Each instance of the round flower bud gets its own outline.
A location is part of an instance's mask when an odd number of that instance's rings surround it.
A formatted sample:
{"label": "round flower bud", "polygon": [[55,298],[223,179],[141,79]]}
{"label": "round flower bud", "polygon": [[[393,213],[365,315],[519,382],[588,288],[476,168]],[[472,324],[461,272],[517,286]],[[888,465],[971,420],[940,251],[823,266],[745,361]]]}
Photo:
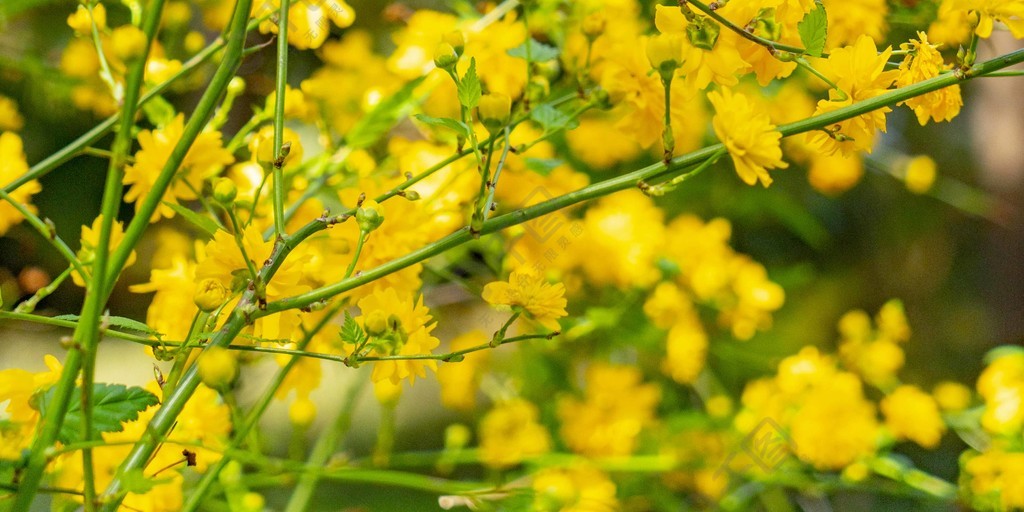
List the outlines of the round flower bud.
{"label": "round flower bud", "polygon": [[591,41],[602,35],[606,28],[607,20],[604,14],[600,12],[595,12],[585,17],[582,22],[581,28],[584,35]]}
{"label": "round flower bud", "polygon": [[246,492],[242,499],[242,509],[246,512],[262,512],[265,508],[265,498],[260,494],[256,492]]}
{"label": "round flower bud", "polygon": [[680,36],[676,34],[660,34],[651,37],[647,40],[646,49],[646,53],[651,66],[664,76],[667,73],[672,73],[679,66],[682,54],[682,40]]}
{"label": "round flower bud", "polygon": [[305,428],[312,424],[316,417],[317,411],[315,403],[307,397],[297,399],[290,405],[288,413],[289,419],[293,425]]}
{"label": "round flower bud", "polygon": [[378,336],[385,333],[387,329],[387,315],[381,310],[373,310],[367,314],[367,316],[364,322],[364,326],[368,334],[372,336]]}
{"label": "round flower bud", "polygon": [[197,286],[194,298],[195,305],[201,310],[205,312],[210,312],[215,310],[221,306],[227,299],[230,291],[218,280],[213,278],[205,278]]}
{"label": "round flower bud", "polygon": [[466,447],[469,443],[472,437],[472,432],[466,425],[459,423],[455,423],[448,426],[445,430],[445,449],[460,449]]}
{"label": "round flower bud", "polygon": [[233,202],[237,195],[237,187],[232,179],[222,177],[216,180],[213,186],[213,196],[216,201],[224,205],[227,205]]}
{"label": "round flower bud", "polygon": [[442,37],[442,42],[451,46],[458,55],[462,55],[466,42],[465,36],[462,31],[456,30],[447,33]]}
{"label": "round flower bud", "polygon": [[194,55],[203,49],[206,44],[206,40],[202,33],[198,31],[190,31],[185,37],[183,43],[184,48],[187,54]]}
{"label": "round flower bud", "polygon": [[437,68],[448,70],[454,70],[454,68],[459,59],[459,57],[456,51],[452,45],[447,43],[441,43],[436,47],[434,55],[434,63]]}
{"label": "round flower bud", "polygon": [[493,132],[502,129],[507,123],[509,119],[511,111],[511,98],[505,94],[495,93],[483,95],[480,99],[478,109],[478,116],[487,129]]}
{"label": "round flower bud", "polygon": [[404,193],[404,197],[408,200],[411,201],[415,201],[420,200],[421,196],[417,191],[413,190],[408,190]]}
{"label": "round flower bud", "polygon": [[912,192],[918,194],[922,194],[930,190],[934,183],[936,176],[936,164],[933,159],[925,155],[921,155],[913,158],[907,164],[904,179],[907,188]]}
{"label": "round flower bud", "polygon": [[235,96],[240,95],[245,92],[246,87],[246,83],[244,79],[240,77],[236,76],[229,81],[228,88],[228,94]]}
{"label": "round flower bud", "polygon": [[361,232],[369,233],[378,228],[384,221],[383,209],[376,201],[370,200],[364,202],[356,211],[356,219]]}
{"label": "round flower bud", "polygon": [[238,362],[234,355],[227,349],[220,347],[208,347],[200,355],[197,362],[200,379],[207,387],[220,390],[228,388],[234,381],[238,373]]}
{"label": "round flower bud", "polygon": [[145,51],[147,39],[144,33],[139,29],[133,25],[123,25],[113,30],[111,37],[111,42],[114,54],[120,59],[124,61],[132,60],[141,57]]}
{"label": "round flower bud", "polygon": [[[272,165],[276,156],[274,149],[274,126],[264,126],[249,143],[249,148],[250,152],[260,163]],[[284,145],[290,144],[289,148],[283,162],[283,167],[288,167],[291,165],[301,163],[303,155],[303,148],[297,133],[288,128],[284,128],[282,140],[282,152],[284,152]]]}
{"label": "round flower bud", "polygon": [[192,10],[190,5],[186,2],[168,2],[164,9],[162,20],[165,27],[179,27],[186,26],[192,18]]}

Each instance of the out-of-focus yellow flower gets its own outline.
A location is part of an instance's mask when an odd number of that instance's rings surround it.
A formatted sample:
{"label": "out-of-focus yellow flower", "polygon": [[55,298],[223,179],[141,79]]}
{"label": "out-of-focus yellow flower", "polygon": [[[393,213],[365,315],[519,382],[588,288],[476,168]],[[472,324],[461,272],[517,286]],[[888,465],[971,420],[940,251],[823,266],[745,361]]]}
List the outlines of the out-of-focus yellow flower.
{"label": "out-of-focus yellow flower", "polygon": [[[16,134],[9,132],[2,132],[0,136],[0,186],[5,186],[24,175],[29,169],[23,149],[22,139]],[[31,180],[10,193],[11,199],[25,206],[30,212],[34,213],[38,210],[31,202],[31,197],[41,191],[41,186],[37,180]],[[0,236],[6,233],[10,228],[23,220],[23,216],[8,201],[0,201]]]}
{"label": "out-of-focus yellow flower", "polygon": [[863,158],[858,154],[847,156],[840,154],[824,155],[816,154],[811,157],[811,161],[808,171],[808,180],[812,187],[825,194],[832,195],[840,194],[856,185],[864,174]]}
{"label": "out-of-focus yellow flower", "polygon": [[[818,63],[820,71],[830,78],[847,96],[845,100],[840,100],[841,96],[835,89],[829,89],[829,99],[818,101],[815,115],[826,113],[883,94],[895,81],[899,72],[895,70],[885,71],[885,65],[891,54],[891,46],[879,53],[873,40],[866,35],[861,35],[853,45],[833,50],[827,60]],[[877,130],[885,131],[885,114],[891,111],[887,106],[828,127],[830,133],[817,130],[806,134],[806,141],[824,154],[834,154],[840,151],[847,157],[859,151],[871,151]]]}
{"label": "out-of-focus yellow flower", "polygon": [[941,437],[946,430],[946,426],[940,414],[938,405],[933,397],[914,386],[904,385],[899,387],[882,400],[880,405],[885,417],[885,424],[897,439],[908,439],[925,448],[931,449],[937,447]]}
{"label": "out-of-focus yellow flower", "polygon": [[515,399],[498,404],[483,417],[479,424],[480,454],[481,462],[489,467],[501,469],[514,466],[529,458],[547,453],[550,449],[550,435],[543,425],[539,423],[539,412],[534,404],[521,399]]}
{"label": "out-of-focus yellow flower", "polygon": [[36,373],[17,368],[0,370],[0,403],[5,404],[4,424],[0,430],[0,460],[16,460],[22,457],[22,451],[31,444],[34,430],[39,419],[39,412],[35,405],[33,397],[53,386],[58,380],[63,368],[60,362],[53,355],[46,355],[43,360],[48,370]]}
{"label": "out-of-focus yellow flower", "polygon": [[[463,360],[458,362],[445,363],[436,370],[441,396],[441,401],[444,406],[452,409],[464,411],[472,410],[475,405],[482,368],[490,361],[490,351],[484,350],[466,354]],[[488,342],[489,338],[483,331],[474,330],[454,338],[449,347],[451,351],[457,351],[484,344]]]}
{"label": "out-of-focus yellow flower", "polygon": [[616,485],[604,472],[587,465],[577,465],[566,468],[555,467],[542,469],[533,475],[532,487],[535,494],[534,499],[533,510],[547,512],[611,512],[620,508],[616,496]]}
{"label": "out-of-focus yellow flower", "polygon": [[[309,120],[312,110],[308,103],[304,93],[301,89],[294,89],[286,84],[284,114],[286,118]],[[273,112],[276,106],[276,91],[272,91],[267,97],[265,108],[268,111]]]}
{"label": "out-of-focus yellow flower", "polygon": [[[901,50],[909,52],[901,63],[896,83],[897,87],[905,87],[939,75],[941,71],[952,68],[952,65],[945,65],[942,56],[936,48],[929,43],[927,35],[923,32],[918,32],[918,39],[911,39],[909,43],[900,44]],[[963,103],[959,84],[955,84],[908,100],[903,102],[913,110],[920,125],[924,126],[930,119],[936,122],[951,120],[959,113]]]}
{"label": "out-of-focus yellow flower", "polygon": [[[157,238],[158,246],[152,265],[149,282],[132,285],[128,289],[134,293],[144,293],[155,292],[146,314],[146,323],[156,331],[173,340],[184,340],[189,331],[189,322],[181,320],[193,317],[198,310],[194,302],[196,264],[188,254],[189,246],[175,247],[177,232],[160,231]],[[166,260],[161,262],[157,257]]]}
{"label": "out-of-focus yellow flower", "polygon": [[304,428],[310,426],[315,419],[317,414],[317,406],[309,397],[299,397],[289,406],[288,415],[290,421],[293,425]]}
{"label": "out-of-focus yellow flower", "polygon": [[710,49],[698,46],[699,42],[693,40],[688,30],[693,24],[686,19],[679,6],[656,5],[655,24],[659,32],[663,34],[677,33],[681,36],[682,48],[682,56],[679,74],[684,77],[688,85],[701,90],[705,89],[712,81],[723,86],[732,86],[738,84],[738,77],[746,65],[736,47],[736,43],[739,36],[727,29],[720,29],[717,23],[707,18],[700,18],[702,24],[709,29],[718,31],[717,39]]}
{"label": "out-of-focus yellow flower", "polygon": [[1011,435],[1019,433],[1024,425],[1024,353],[1015,350],[997,356],[980,375],[977,384],[977,390],[985,402],[985,406],[981,421],[982,427],[988,431],[996,434]]}
{"label": "out-of-focus yellow flower", "polygon": [[174,59],[156,58],[151,58],[147,61],[144,75],[144,79],[147,83],[156,84],[162,83],[169,80],[182,69],[182,63],[178,60]]}
{"label": "out-of-focus yellow flower", "polygon": [[838,327],[841,336],[839,352],[846,367],[858,373],[870,384],[884,388],[890,387],[895,381],[895,375],[903,367],[905,360],[903,349],[898,345],[910,339],[910,332],[901,301],[893,299],[884,304],[877,315],[875,321],[877,329],[872,328],[871,319],[866,313],[858,309],[847,313],[839,320]]}
{"label": "out-of-focus yellow flower", "polygon": [[115,56],[123,61],[128,61],[142,56],[145,49],[146,41],[146,36],[142,31],[133,25],[123,25],[113,30],[110,41]]}
{"label": "out-of-focus yellow flower", "polygon": [[237,358],[226,348],[212,346],[203,350],[196,363],[199,375],[203,383],[212,389],[224,391],[232,384],[237,377],[239,371]]}
{"label": "out-of-focus yellow flower", "polygon": [[904,181],[909,191],[918,194],[922,194],[930,190],[935,181],[937,173],[936,164],[934,160],[926,155],[920,155],[911,159],[907,162],[904,174]]}
{"label": "out-of-focus yellow flower", "polygon": [[[92,270],[92,265],[95,259],[95,252],[99,241],[101,228],[103,221],[103,216],[99,215],[93,222],[91,226],[83,226],[81,234],[81,246],[77,254],[79,260],[85,268]],[[111,228],[109,243],[109,249],[112,253],[120,244],[124,237],[124,230],[123,223],[119,221],[113,221]],[[86,285],[84,278],[75,270],[70,274],[75,284],[81,287]],[[136,252],[133,250],[126,261],[125,267],[131,266],[136,261]]]}
{"label": "out-of-focus yellow flower", "polygon": [[666,356],[662,369],[677,382],[683,384],[691,384],[695,383],[706,362],[708,346],[708,337],[698,319],[697,321],[682,321],[670,329],[668,335],[666,343]]}
{"label": "out-of-focus yellow flower", "polygon": [[[355,11],[343,0],[307,0],[300,2],[294,2],[290,4],[288,12],[288,43],[298,49],[315,49],[320,47],[328,37],[332,23],[339,28],[347,28],[355,21]],[[280,0],[268,0],[270,1],[253,4],[253,17],[260,17],[280,11]],[[272,33],[277,34],[279,30],[277,24],[269,19],[260,24],[259,30],[263,33]]]}
{"label": "out-of-focus yellow flower", "polygon": [[969,14],[967,10],[954,7],[959,0],[942,0],[939,5],[936,18],[929,27],[927,33],[929,40],[935,43],[947,45],[954,47],[968,39],[972,32],[972,27],[969,22]]}
{"label": "out-of-focus yellow flower", "polygon": [[563,439],[574,452],[593,457],[630,455],[635,450],[640,432],[655,422],[655,410],[661,398],[660,389],[654,384],[642,384],[643,375],[638,368],[627,366],[617,366],[601,363],[595,363],[587,369],[585,395],[583,400],[572,397],[563,397],[558,402],[558,416],[562,424],[560,432]]}
{"label": "out-of-focus yellow flower", "polygon": [[[184,127],[184,115],[178,114],[170,124],[153,130],[144,130],[139,133],[138,138],[140,149],[136,152],[134,165],[126,167],[124,182],[129,188],[125,195],[125,202],[135,202],[137,211],[141,206],[143,198],[150,192],[164,166],[170,158],[170,154],[181,138]],[[231,164],[235,158],[223,148],[220,132],[203,131],[198,136],[189,150],[176,174],[175,180],[164,195],[164,200],[170,202],[196,199],[195,190],[201,190],[203,180],[224,166]],[[175,215],[174,210],[161,202],[149,221],[154,222],[162,218],[169,218]]]}
{"label": "out-of-focus yellow flower", "polygon": [[595,286],[612,285],[625,288],[647,286],[653,283],[659,276],[655,261],[665,240],[664,211],[654,205],[653,201],[638,190],[630,190],[604,197],[586,211],[582,224],[582,233],[577,242],[569,246],[586,275]]}
{"label": "out-of-focus yellow flower", "polygon": [[97,29],[101,33],[106,30],[106,23],[107,19],[105,6],[97,1],[91,9],[91,14],[89,8],[83,5],[78,5],[76,11],[67,17],[67,23],[78,35],[82,36],[91,37],[94,23]]}
{"label": "out-of-focus yellow flower", "polygon": [[[275,161],[274,126],[263,126],[249,142],[249,149],[253,159],[265,165],[270,165]],[[302,143],[297,133],[289,128],[284,128],[282,135],[282,147],[286,144],[290,145],[282,167],[291,167],[302,162],[304,152]]]}
{"label": "out-of-focus yellow flower", "polygon": [[724,144],[741,179],[748,185],[753,185],[759,181],[766,187],[772,183],[772,178],[768,174],[768,169],[778,169],[790,166],[782,160],[782,149],[779,144],[782,136],[768,118],[768,113],[760,109],[744,95],[734,93],[728,89],[708,93],[708,99],[715,108],[715,116],[712,122],[717,138]]}
{"label": "out-of-focus yellow flower", "polygon": [[869,457],[875,452],[878,427],[874,405],[864,398],[860,382],[853,374],[842,372],[810,391],[803,399],[798,411],[792,418],[790,430],[796,454],[800,459],[820,470],[839,470],[861,458]]}
{"label": "out-of-focus yellow flower", "polygon": [[22,129],[24,125],[24,119],[19,112],[17,104],[10,98],[0,95],[0,131],[18,131]]}
{"label": "out-of-focus yellow flower", "polygon": [[963,458],[964,477],[961,481],[962,488],[974,508],[980,510],[1013,510],[1024,508],[1024,453],[1006,451],[1000,446],[993,446],[981,453],[968,451]]}
{"label": "out-of-focus yellow flower", "polygon": [[886,0],[822,0],[828,17],[828,28],[826,46],[827,50],[850,44],[864,35],[879,43],[884,40],[887,30],[886,20],[889,10]]}
{"label": "out-of-focus yellow flower", "polygon": [[932,394],[940,408],[944,411],[954,412],[963,410],[970,406],[972,398],[971,390],[966,386],[957,382],[947,381],[943,381],[936,385],[933,390]]}
{"label": "out-of-focus yellow flower", "polygon": [[[402,297],[392,288],[375,291],[357,302],[362,314],[355,319],[367,327],[367,320],[378,311],[386,316],[386,333],[375,336],[373,344],[376,348],[369,353],[373,356],[400,355],[402,356],[430,354],[440,343],[438,339],[430,334],[435,325],[427,307],[423,306],[422,297],[414,300],[412,296]],[[418,377],[425,377],[427,368],[436,371],[437,367],[435,360],[387,360],[374,362],[372,378],[374,382],[386,379],[397,385],[403,379],[408,378],[411,383]]]}
{"label": "out-of-focus yellow flower", "polygon": [[1013,36],[1018,39],[1024,38],[1024,3],[1020,0],[951,0],[951,8],[963,11],[974,11],[980,16],[975,32],[980,38],[987,38],[991,36],[995,22],[1000,22],[1008,28]]}
{"label": "out-of-focus yellow flower", "polygon": [[552,284],[547,283],[544,278],[530,272],[512,271],[507,282],[495,282],[487,284],[484,288],[482,295],[484,300],[495,306],[521,307],[532,318],[549,330],[560,330],[557,319],[567,315],[565,308],[567,304],[564,285],[560,283]]}

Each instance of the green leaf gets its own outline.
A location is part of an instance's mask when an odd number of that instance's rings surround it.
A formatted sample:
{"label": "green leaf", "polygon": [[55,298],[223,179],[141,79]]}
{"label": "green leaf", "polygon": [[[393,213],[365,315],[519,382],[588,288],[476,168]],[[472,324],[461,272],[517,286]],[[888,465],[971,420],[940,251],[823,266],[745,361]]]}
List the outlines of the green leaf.
{"label": "green leaf", "polygon": [[468,109],[474,108],[478,105],[482,92],[480,80],[476,73],[476,69],[475,58],[472,58],[468,69],[460,82],[458,89],[458,97],[461,104]]}
{"label": "green leaf", "polygon": [[[12,17],[24,11],[37,7],[44,6],[49,4],[66,3],[66,0],[3,0],[0,4],[0,23],[5,22],[4,18]],[[74,12],[74,4],[66,13],[70,14]]]}
{"label": "green leaf", "polygon": [[209,235],[212,238],[219,228],[217,224],[211,219],[195,212],[188,208],[176,203],[165,201],[160,201],[165,205],[172,209],[190,223]]}
{"label": "green leaf", "polygon": [[141,107],[148,120],[155,126],[164,126],[172,122],[176,114],[173,106],[162,96],[158,95],[145,103]]}
{"label": "green leaf", "polygon": [[531,38],[526,41],[521,45],[508,50],[507,54],[513,57],[525,59],[529,62],[544,62],[552,60],[558,57],[559,53],[559,48],[542,43]]}
{"label": "green leaf", "polygon": [[526,167],[530,170],[542,176],[548,176],[552,170],[563,163],[561,159],[544,159],[527,157],[525,160]]}
{"label": "green leaf", "polygon": [[158,478],[147,477],[142,469],[133,469],[120,474],[120,479],[123,491],[138,494],[144,494],[148,492],[158,485],[170,482],[172,477]]}
{"label": "green leaf", "polygon": [[[122,423],[137,419],[138,413],[160,402],[155,395],[139,387],[129,387],[119,384],[94,383],[92,387],[92,424],[95,432],[120,432],[123,428]],[[83,416],[81,405],[81,387],[73,391],[61,430],[57,439],[64,444],[84,440]],[[41,398],[39,405],[39,412],[44,416],[56,389],[51,387]]]}
{"label": "green leaf", "polygon": [[[102,322],[105,322],[107,325],[119,328],[121,330],[127,330],[139,332],[151,336],[162,337],[163,335],[146,324],[136,320],[124,317],[107,315],[102,317]],[[76,322],[81,318],[76,314],[66,314],[53,317],[56,320],[64,320]]]}
{"label": "green leaf", "polygon": [[827,36],[827,18],[825,8],[820,1],[815,1],[816,8],[809,12],[802,21],[798,23],[798,31],[802,42],[808,54],[816,57],[820,57],[824,49]]}
{"label": "green leaf", "polygon": [[362,149],[371,146],[392,129],[397,122],[406,115],[417,100],[414,94],[416,88],[421,84],[425,77],[421,77],[407,83],[390,97],[380,102],[354,125],[345,138],[346,144],[353,149]]}
{"label": "green leaf", "polygon": [[460,137],[468,137],[469,134],[468,129],[465,124],[457,120],[449,118],[437,118],[422,114],[416,114],[414,117],[418,120],[430,126],[441,127],[455,131]]}
{"label": "green leaf", "polygon": [[531,112],[531,118],[536,122],[547,132],[552,132],[564,129],[574,129],[578,124],[574,119],[550,105],[543,104],[535,108]]}
{"label": "green leaf", "polygon": [[347,310],[344,315],[344,319],[340,334],[341,340],[345,343],[359,346],[367,340],[367,335],[359,324],[353,318]]}

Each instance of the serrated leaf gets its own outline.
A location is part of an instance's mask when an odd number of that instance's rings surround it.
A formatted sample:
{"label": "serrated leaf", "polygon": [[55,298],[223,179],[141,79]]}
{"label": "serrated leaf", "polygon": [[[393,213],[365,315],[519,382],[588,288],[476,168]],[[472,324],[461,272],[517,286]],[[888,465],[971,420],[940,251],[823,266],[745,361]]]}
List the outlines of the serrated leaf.
{"label": "serrated leaf", "polygon": [[371,146],[392,129],[397,122],[406,115],[416,100],[414,93],[416,88],[421,84],[425,77],[421,77],[407,83],[391,96],[377,104],[374,108],[356,122],[345,138],[346,144],[353,149],[362,149]]}
{"label": "serrated leaf", "polygon": [[552,60],[558,57],[559,53],[559,48],[534,40],[532,37],[519,46],[512,48],[507,51],[508,56],[525,59],[529,62],[544,62]]}
{"label": "serrated leaf", "polygon": [[475,57],[470,61],[470,65],[465,74],[460,81],[458,89],[458,97],[461,104],[465,107],[469,109],[475,108],[479,103],[482,92],[480,80],[476,73]]}
{"label": "serrated leaf", "polygon": [[197,213],[188,208],[176,203],[165,201],[160,201],[165,205],[172,209],[190,223],[209,235],[210,237],[214,236],[219,227],[213,220]]}
{"label": "serrated leaf", "polygon": [[[156,405],[159,401],[155,395],[139,387],[129,387],[119,384],[95,383],[92,387],[92,424],[95,432],[119,432],[123,430],[122,423],[136,420],[140,412],[151,406]],[[81,406],[81,388],[74,388],[58,439],[63,444],[84,440],[83,416]],[[44,416],[56,389],[52,388],[40,397],[39,410]]]}
{"label": "serrated leaf", "polygon": [[468,129],[465,124],[457,120],[449,118],[437,118],[422,114],[417,114],[413,117],[420,121],[431,126],[442,127],[455,131],[460,137],[468,137]]}
{"label": "serrated leaf", "polygon": [[359,346],[367,340],[367,336],[363,329],[353,318],[347,310],[344,314],[344,319],[340,334],[341,340],[345,343]]}
{"label": "serrated leaf", "polygon": [[529,157],[525,159],[526,168],[542,176],[548,176],[554,168],[562,164],[562,160],[558,159],[551,159],[531,158]]}
{"label": "serrated leaf", "polygon": [[813,56],[817,57],[821,56],[825,46],[827,35],[827,17],[824,5],[819,1],[815,1],[815,9],[811,10],[798,24],[797,28],[802,42],[807,53]]}
{"label": "serrated leaf", "polygon": [[552,132],[564,129],[571,129],[576,127],[577,123],[574,119],[553,107],[545,104],[534,108],[531,112],[531,118],[536,122],[547,132]]}
{"label": "serrated leaf", "polygon": [[123,491],[138,494],[145,494],[157,486],[171,481],[172,477],[158,478],[147,477],[142,469],[133,469],[120,474],[120,480]]}
{"label": "serrated leaf", "polygon": [[[116,327],[122,330],[127,330],[139,332],[148,335],[162,338],[163,334],[153,329],[145,323],[129,318],[117,316],[103,316],[101,321],[110,326]],[[81,318],[76,314],[66,314],[52,317],[57,320],[66,320],[76,322]]]}

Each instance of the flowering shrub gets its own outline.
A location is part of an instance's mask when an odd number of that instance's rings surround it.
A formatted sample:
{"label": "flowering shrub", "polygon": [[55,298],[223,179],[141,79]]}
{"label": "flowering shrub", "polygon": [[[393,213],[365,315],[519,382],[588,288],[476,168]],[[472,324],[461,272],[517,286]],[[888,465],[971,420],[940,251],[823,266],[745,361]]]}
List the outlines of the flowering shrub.
{"label": "flowering shrub", "polygon": [[[949,199],[950,180],[931,156],[873,155],[894,116],[909,115],[922,126],[952,121],[964,105],[960,86],[1024,61],[1024,49],[980,60],[978,46],[1001,32],[1024,37],[1024,3],[1019,0],[850,1],[756,0],[655,2],[546,0],[457,3],[448,11],[386,6],[387,34],[359,25],[362,12],[341,0],[160,0],[112,2],[82,0],[66,14],[67,45],[43,64],[67,82],[61,100],[98,125],[30,167],[21,131],[34,124],[13,99],[0,96],[0,233],[34,229],[67,269],[16,298],[5,294],[0,319],[70,329],[61,353],[41,356],[47,370],[0,369],[0,508],[26,512],[47,493],[55,510],[265,510],[287,490],[287,510],[307,510],[324,481],[394,486],[427,493],[443,508],[571,511],[789,508],[789,504],[850,491],[990,510],[1024,509],[1024,350],[1007,346],[991,351],[976,385],[922,380],[905,354],[918,343],[901,300],[814,321],[837,324],[837,344],[790,328],[784,336],[801,336],[773,357],[747,349],[766,342],[794,284],[781,265],[760,262],[756,245],[738,242],[732,232],[751,185],[811,244],[821,227],[788,201],[776,181],[802,181],[831,199],[856,186],[870,169],[882,167],[914,193]],[[101,206],[72,238],[48,220],[40,180],[80,154],[107,159]],[[150,383],[101,382],[96,361],[116,355],[104,338],[134,341],[153,361],[155,379]],[[77,315],[52,316],[38,307],[68,279],[85,293]],[[291,442],[267,442],[260,422],[275,401],[286,403]],[[922,455],[955,444],[961,454],[954,478],[929,471]],[[114,308],[120,285],[150,303],[143,318],[131,318]],[[371,388],[380,423],[352,422],[364,386]],[[714,173],[728,175],[727,193],[691,193]],[[373,447],[344,449],[348,433],[373,434]],[[443,435],[425,426],[440,408],[449,410]],[[338,394],[327,367],[346,371],[349,390]],[[423,420],[397,417],[398,405],[412,399]],[[13,2],[0,13],[13,16],[33,2]],[[247,69],[258,58],[270,59],[273,69]]]}

